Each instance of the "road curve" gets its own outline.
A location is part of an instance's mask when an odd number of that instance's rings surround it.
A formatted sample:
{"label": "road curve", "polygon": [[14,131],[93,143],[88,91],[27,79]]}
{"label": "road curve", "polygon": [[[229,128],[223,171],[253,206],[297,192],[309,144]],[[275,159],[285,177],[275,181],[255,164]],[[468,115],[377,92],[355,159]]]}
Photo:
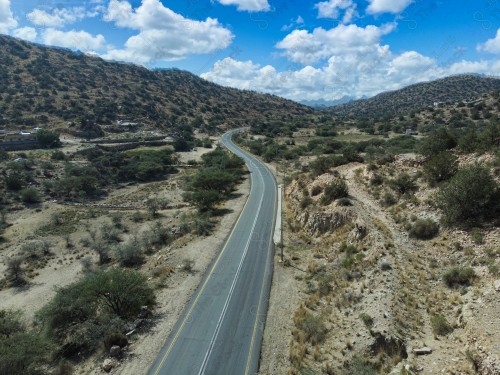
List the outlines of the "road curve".
{"label": "road curve", "polygon": [[147,374],[154,375],[252,375],[257,373],[263,332],[268,304],[271,281],[273,260],[273,246],[272,239],[275,222],[277,189],[273,175],[263,163],[237,147],[231,140],[234,130],[223,135],[221,142],[231,151],[244,159],[251,174],[252,185],[249,197],[223,249],[209,268],[200,285],[179,319],[166,343]]}

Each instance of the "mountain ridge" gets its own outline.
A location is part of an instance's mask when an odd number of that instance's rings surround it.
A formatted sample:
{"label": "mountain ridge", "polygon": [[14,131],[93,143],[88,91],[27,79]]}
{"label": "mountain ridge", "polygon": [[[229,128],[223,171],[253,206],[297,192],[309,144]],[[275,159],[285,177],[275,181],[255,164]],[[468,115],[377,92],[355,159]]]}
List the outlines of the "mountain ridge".
{"label": "mountain ridge", "polygon": [[205,80],[189,72],[176,69],[151,70],[131,63],[109,62],[97,57],[60,48],[47,47],[6,36],[0,34],[0,63],[4,68],[0,73],[0,127],[30,127],[40,125],[64,130],[71,124],[85,122],[100,124],[114,124],[119,117],[138,120],[146,127],[166,129],[192,123],[212,130],[218,126],[225,128],[244,126],[250,117],[262,121],[285,120],[297,115],[305,115],[315,112],[311,108],[277,96],[225,87]]}
{"label": "mountain ridge", "polygon": [[330,107],[325,110],[334,114],[356,118],[364,118],[384,116],[391,116],[403,114],[428,107],[440,102],[457,102],[479,96],[493,91],[500,90],[500,78],[470,73],[455,75],[435,80],[418,83],[396,90],[381,93],[371,98],[356,100],[348,103]]}

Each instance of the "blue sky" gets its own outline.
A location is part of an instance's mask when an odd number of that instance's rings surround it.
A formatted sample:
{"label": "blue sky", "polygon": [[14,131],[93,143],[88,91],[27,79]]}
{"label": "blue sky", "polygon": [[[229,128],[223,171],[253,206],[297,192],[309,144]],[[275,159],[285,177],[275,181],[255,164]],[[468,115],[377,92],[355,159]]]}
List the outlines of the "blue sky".
{"label": "blue sky", "polygon": [[281,0],[0,0],[0,32],[43,44],[60,46],[101,56],[105,59],[127,61],[153,68],[178,68],[190,71],[204,78],[224,85],[270,93],[300,101],[318,99],[334,100],[344,96],[370,96],[383,91],[396,89],[417,82],[462,73],[478,73],[500,76],[500,0],[469,1],[401,0],[321,0],[313,1]]}

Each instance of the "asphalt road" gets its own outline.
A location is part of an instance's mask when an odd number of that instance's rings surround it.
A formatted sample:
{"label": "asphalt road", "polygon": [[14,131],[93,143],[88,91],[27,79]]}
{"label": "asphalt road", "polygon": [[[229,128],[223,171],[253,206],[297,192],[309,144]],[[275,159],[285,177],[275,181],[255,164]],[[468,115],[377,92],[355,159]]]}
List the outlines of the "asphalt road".
{"label": "asphalt road", "polygon": [[208,270],[198,289],[187,306],[148,374],[155,375],[226,375],[255,374],[258,370],[261,344],[269,297],[272,271],[273,249],[272,239],[275,220],[277,190],[274,178],[265,165],[233,144],[230,138],[235,131],[225,134],[222,138],[222,143],[230,150],[244,159],[251,174],[251,191],[246,204],[223,249]]}

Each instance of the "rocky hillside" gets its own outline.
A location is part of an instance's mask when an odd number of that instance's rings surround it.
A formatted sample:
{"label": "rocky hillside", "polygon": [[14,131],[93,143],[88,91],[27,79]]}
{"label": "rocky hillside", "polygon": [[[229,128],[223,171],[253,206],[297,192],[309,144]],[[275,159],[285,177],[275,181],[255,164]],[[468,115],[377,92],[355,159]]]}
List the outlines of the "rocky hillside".
{"label": "rocky hillside", "polygon": [[204,80],[188,72],[176,70],[151,70],[131,64],[108,62],[99,58],[63,49],[40,46],[4,36],[0,36],[0,111],[0,127],[13,128],[23,126],[30,127],[38,125],[63,128],[70,122],[76,123],[87,122],[101,124],[109,124],[121,118],[159,128],[166,128],[183,124],[212,128],[219,125],[238,126],[250,118],[269,121],[275,119],[284,120],[293,116],[314,112],[311,108],[274,96],[222,87]]}
{"label": "rocky hillside", "polygon": [[399,90],[383,93],[369,99],[363,99],[332,107],[327,110],[329,111],[338,114],[356,118],[371,118],[385,116],[390,116],[407,113],[413,110],[419,110],[434,105],[434,103],[453,103],[475,98],[484,94],[494,91],[500,90],[500,79],[476,75],[457,75],[434,81],[416,84]]}

